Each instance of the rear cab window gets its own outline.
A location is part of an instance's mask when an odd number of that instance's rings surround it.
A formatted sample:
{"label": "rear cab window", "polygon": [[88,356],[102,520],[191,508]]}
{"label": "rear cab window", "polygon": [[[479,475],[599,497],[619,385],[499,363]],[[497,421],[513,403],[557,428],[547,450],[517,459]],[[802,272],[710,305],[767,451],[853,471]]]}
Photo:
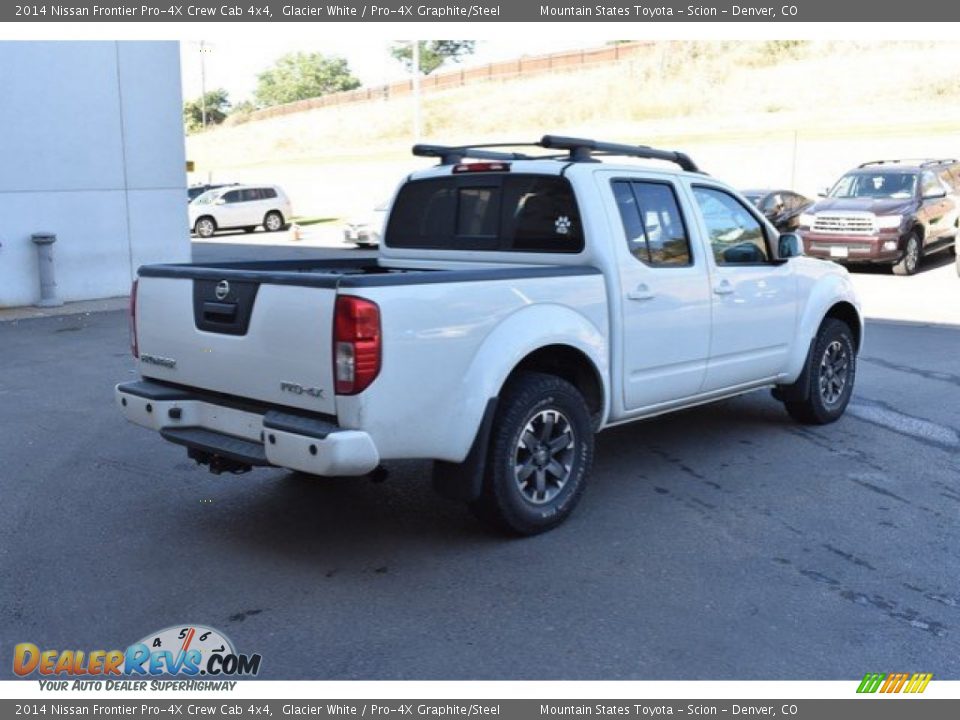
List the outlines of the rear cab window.
{"label": "rear cab window", "polygon": [[636,259],[647,265],[655,267],[682,267],[692,265],[691,250],[685,223],[672,185],[664,182],[644,180],[613,180],[612,186],[630,252]]}
{"label": "rear cab window", "polygon": [[580,214],[574,193],[568,181],[561,176],[525,174],[464,174],[409,181],[401,188],[391,210],[385,236],[385,245],[394,248],[503,251],[514,252],[577,253],[583,251],[584,241]]}

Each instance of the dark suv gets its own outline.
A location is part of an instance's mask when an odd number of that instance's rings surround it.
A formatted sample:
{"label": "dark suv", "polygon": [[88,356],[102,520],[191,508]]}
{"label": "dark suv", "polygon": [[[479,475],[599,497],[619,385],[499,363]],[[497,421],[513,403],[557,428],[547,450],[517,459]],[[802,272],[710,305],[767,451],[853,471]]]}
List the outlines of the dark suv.
{"label": "dark suv", "polygon": [[910,275],[916,272],[923,256],[952,246],[957,235],[960,215],[960,163],[955,160],[886,160],[866,163],[847,173],[819,200],[801,215],[799,228],[807,255],[829,259],[842,263],[875,263],[890,264],[897,275]]}

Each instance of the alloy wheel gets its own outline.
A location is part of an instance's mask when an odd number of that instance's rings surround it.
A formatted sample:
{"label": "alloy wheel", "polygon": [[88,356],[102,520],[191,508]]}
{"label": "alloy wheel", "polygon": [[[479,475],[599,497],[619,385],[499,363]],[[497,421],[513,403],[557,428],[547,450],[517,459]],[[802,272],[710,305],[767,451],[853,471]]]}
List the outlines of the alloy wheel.
{"label": "alloy wheel", "polygon": [[209,219],[204,218],[198,222],[196,228],[197,234],[202,237],[209,237],[213,235],[215,230],[213,222]]}
{"label": "alloy wheel", "polygon": [[525,500],[537,506],[551,502],[563,489],[571,475],[576,446],[576,437],[571,423],[563,413],[554,409],[546,409],[538,412],[528,421],[518,440],[514,455],[514,478],[517,486]]}
{"label": "alloy wheel", "polygon": [[912,237],[907,244],[906,253],[906,266],[911,273],[915,270],[918,264],[919,256],[919,244],[916,239]]}
{"label": "alloy wheel", "polygon": [[821,360],[819,374],[819,387],[821,398],[827,406],[835,405],[842,397],[848,381],[850,366],[849,357],[846,347],[839,340],[835,340],[826,347]]}

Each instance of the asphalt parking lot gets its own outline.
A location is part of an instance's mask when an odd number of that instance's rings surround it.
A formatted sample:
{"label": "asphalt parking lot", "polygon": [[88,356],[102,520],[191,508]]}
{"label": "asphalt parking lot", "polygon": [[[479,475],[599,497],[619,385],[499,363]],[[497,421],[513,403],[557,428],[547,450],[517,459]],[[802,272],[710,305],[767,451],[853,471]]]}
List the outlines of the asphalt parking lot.
{"label": "asphalt parking lot", "polygon": [[134,377],[124,312],[116,311],[0,323],[0,498],[0,633],[7,658],[18,641],[53,648],[115,648],[175,623],[203,623],[224,631],[241,652],[261,652],[266,679],[724,679],[859,679],[867,671],[932,672],[938,678],[960,678],[960,411],[960,328],[870,322],[853,404],[845,417],[830,427],[797,426],[765,392],[606,432],[598,440],[596,470],[581,506],[568,523],[543,537],[510,541],[484,530],[462,507],[432,495],[426,462],[394,463],[384,485],[360,479],[316,480],[273,469],[237,476],[212,476],[189,462],[183,450],[123,421],[112,405],[112,384]]}

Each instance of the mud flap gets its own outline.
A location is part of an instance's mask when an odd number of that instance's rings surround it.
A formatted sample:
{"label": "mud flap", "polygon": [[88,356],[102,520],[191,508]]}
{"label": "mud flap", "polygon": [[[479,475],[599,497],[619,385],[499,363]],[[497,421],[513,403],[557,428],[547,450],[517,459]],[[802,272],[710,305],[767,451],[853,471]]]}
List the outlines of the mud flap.
{"label": "mud flap", "polygon": [[815,336],[810,342],[806,359],[800,375],[796,381],[789,385],[777,385],[771,392],[774,398],[782,402],[802,402],[809,398],[811,390],[810,379],[811,381],[811,371],[810,364],[812,360],[813,349],[817,338]]}
{"label": "mud flap", "polygon": [[497,398],[490,398],[487,404],[475,439],[466,458],[460,463],[455,463],[436,460],[433,465],[433,487],[438,494],[449,499],[470,502],[477,500],[481,493],[491,431],[497,404]]}

